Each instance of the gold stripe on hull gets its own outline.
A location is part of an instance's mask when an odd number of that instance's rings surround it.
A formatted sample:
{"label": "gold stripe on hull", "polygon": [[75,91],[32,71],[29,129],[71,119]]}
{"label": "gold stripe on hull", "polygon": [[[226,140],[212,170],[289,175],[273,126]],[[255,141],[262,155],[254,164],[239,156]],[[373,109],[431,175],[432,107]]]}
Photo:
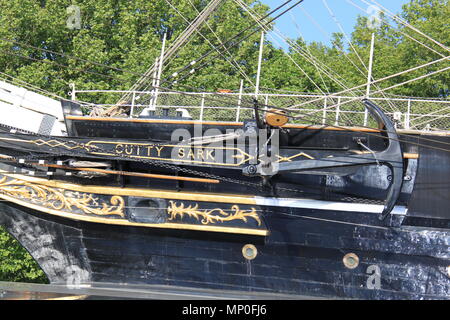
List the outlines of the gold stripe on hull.
{"label": "gold stripe on hull", "polygon": [[[166,229],[201,231],[266,236],[270,233],[264,229],[211,225],[206,222],[214,220],[225,221],[239,219],[245,220],[252,217],[261,223],[255,209],[245,210],[240,210],[236,203],[253,204],[257,203],[254,198],[238,196],[225,196],[214,194],[206,194],[149,190],[133,188],[125,188],[94,186],[85,186],[16,174],[7,174],[1,169],[2,176],[14,179],[2,181],[4,191],[0,193],[0,199],[8,201],[40,212],[78,221],[82,221],[112,225]],[[187,214],[198,216],[204,220],[201,224],[187,224],[174,222],[154,223],[133,222],[124,218],[123,209],[124,202],[121,196],[138,196],[152,198],[160,198],[176,200],[202,201],[220,203],[233,203],[234,213],[226,215],[212,215],[215,211],[225,212],[219,208],[204,211],[191,206],[184,208],[184,205],[175,203],[167,209],[171,219]],[[88,208],[91,204],[89,197],[85,199],[81,195],[73,201],[69,201],[63,190],[80,192],[90,195],[96,194],[111,195],[110,204],[99,202],[100,208],[94,209]],[[98,214],[96,216],[67,211],[73,206],[86,213]],[[46,200],[41,203],[27,201],[22,198],[30,200],[33,194],[40,199]],[[77,205],[76,199],[80,198],[83,203]],[[105,215],[116,215],[121,217],[110,218]],[[121,201],[112,201],[119,197]]]}
{"label": "gold stripe on hull", "polygon": [[41,212],[73,220],[106,224],[111,225],[116,225],[136,227],[144,227],[165,229],[184,230],[215,232],[225,233],[240,234],[263,236],[266,236],[270,233],[266,230],[244,228],[201,225],[184,224],[174,223],[162,223],[158,224],[130,222],[130,221],[123,219],[114,219],[99,217],[87,216],[44,207],[5,195],[0,193],[0,198],[19,205]]}
{"label": "gold stripe on hull", "polygon": [[60,188],[68,190],[75,191],[108,195],[127,196],[131,196],[168,199],[177,200],[186,200],[208,202],[256,205],[255,198],[250,196],[234,195],[230,194],[226,195],[210,193],[181,192],[135,188],[106,187],[97,185],[87,186],[55,180],[49,180],[41,178],[17,174],[8,174],[1,170],[0,172],[9,177],[18,179],[29,182],[56,188]]}

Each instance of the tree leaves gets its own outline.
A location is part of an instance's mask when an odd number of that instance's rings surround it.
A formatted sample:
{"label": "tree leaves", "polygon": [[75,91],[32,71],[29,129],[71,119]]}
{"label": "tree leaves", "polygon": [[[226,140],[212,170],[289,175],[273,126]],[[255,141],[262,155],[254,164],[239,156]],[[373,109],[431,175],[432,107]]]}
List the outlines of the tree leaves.
{"label": "tree leaves", "polygon": [[[0,41],[0,70],[60,95],[67,96],[68,83],[75,82],[77,89],[106,89],[127,90],[153,64],[160,51],[162,34],[168,32],[168,47],[188,25],[186,20],[192,21],[205,6],[206,1],[196,0],[144,1],[108,0],[102,1],[86,0],[77,2],[81,13],[81,29],[71,29],[67,27],[68,14],[65,9],[72,3],[62,0],[47,2],[43,5],[33,0],[0,0],[2,10],[0,17],[0,37],[12,39],[44,49],[56,51],[66,56],[52,54],[16,44]],[[226,60],[234,61],[254,84],[256,74],[259,36],[258,32],[228,52],[221,45],[243,30],[256,24],[240,7],[232,1],[223,3],[199,31],[203,36],[195,34],[189,42],[165,68],[163,78],[182,69],[191,61],[212,50],[205,37],[222,52],[215,52],[206,59],[202,70],[197,70],[176,85],[173,89],[215,91],[222,88],[237,89],[244,76]],[[322,72],[310,61],[291,48],[288,56],[266,41],[261,83],[263,87],[301,92],[323,93],[343,90],[342,86]],[[351,51],[342,34],[335,33],[331,47],[316,43],[306,43],[301,39],[293,40],[303,53],[311,52],[320,63],[324,63],[339,80],[349,88],[366,82],[366,69],[360,59],[368,66],[371,31],[367,26],[367,17],[358,17],[351,40],[356,52]],[[413,36],[426,43],[432,49],[442,53],[442,49],[401,24],[397,29],[384,23],[376,32],[374,78],[380,78],[438,58],[436,54],[406,36]],[[448,46],[450,37],[448,0],[413,0],[403,7],[402,17]],[[443,73],[432,78],[389,91],[396,94],[435,97],[448,95],[448,73]],[[245,0],[260,15],[266,14],[269,8],[253,0]],[[412,77],[399,77],[381,85],[385,87]],[[88,61],[73,60],[67,56],[74,56]],[[100,97],[98,103],[112,102]],[[438,69],[443,64],[438,64],[427,72]],[[420,70],[410,76],[420,75]],[[245,86],[252,87],[247,80]],[[112,68],[98,65],[103,64]]]}

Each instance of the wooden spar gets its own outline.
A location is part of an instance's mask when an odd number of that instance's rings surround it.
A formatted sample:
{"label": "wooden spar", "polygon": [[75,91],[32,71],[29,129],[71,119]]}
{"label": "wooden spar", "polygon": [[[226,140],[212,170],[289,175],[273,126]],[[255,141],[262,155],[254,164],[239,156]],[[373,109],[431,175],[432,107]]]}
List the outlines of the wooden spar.
{"label": "wooden spar", "polygon": [[[153,178],[169,180],[174,180],[194,182],[209,183],[217,184],[221,181],[214,179],[199,178],[176,176],[155,174],[142,173],[138,172],[117,171],[113,170],[98,169],[88,168],[76,168],[68,166],[59,165],[53,164],[35,164],[41,166],[55,168],[80,171],[84,171],[100,173],[120,175],[132,176],[148,178]],[[15,159],[9,156],[0,154],[0,158],[11,161],[15,162]]]}
{"label": "wooden spar", "polygon": [[109,174],[131,176],[150,178],[153,178],[169,180],[177,180],[195,182],[208,183],[212,183],[216,184],[221,182],[218,180],[212,179],[198,178],[177,176],[154,174],[135,172],[120,171],[100,169],[86,168],[76,168],[67,166],[51,164],[42,164],[42,166],[72,170],[80,171],[84,171]]}

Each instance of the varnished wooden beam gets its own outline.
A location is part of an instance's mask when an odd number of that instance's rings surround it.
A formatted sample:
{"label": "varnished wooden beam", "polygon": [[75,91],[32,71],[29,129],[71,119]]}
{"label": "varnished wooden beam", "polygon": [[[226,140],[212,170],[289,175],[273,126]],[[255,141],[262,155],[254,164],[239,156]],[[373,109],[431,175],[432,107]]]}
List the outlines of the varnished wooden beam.
{"label": "varnished wooden beam", "polygon": [[70,170],[91,172],[108,174],[119,175],[140,177],[149,178],[163,179],[168,180],[176,180],[193,182],[210,183],[216,184],[221,182],[218,180],[214,179],[198,178],[190,177],[176,176],[156,174],[152,174],[136,172],[121,171],[109,170],[93,168],[76,168],[68,166],[49,164],[40,164],[38,165],[54,168],[58,168]]}
{"label": "varnished wooden beam", "polygon": [[60,188],[69,190],[89,193],[93,193],[109,195],[132,196],[169,199],[178,200],[186,200],[208,202],[223,203],[244,204],[255,205],[256,203],[254,197],[250,196],[227,194],[227,195],[212,193],[188,192],[182,192],[162,190],[135,188],[110,187],[95,185],[81,185],[58,180],[50,180],[43,178],[36,177],[13,173],[9,173],[1,169],[0,171],[3,175],[14,178],[51,187]]}

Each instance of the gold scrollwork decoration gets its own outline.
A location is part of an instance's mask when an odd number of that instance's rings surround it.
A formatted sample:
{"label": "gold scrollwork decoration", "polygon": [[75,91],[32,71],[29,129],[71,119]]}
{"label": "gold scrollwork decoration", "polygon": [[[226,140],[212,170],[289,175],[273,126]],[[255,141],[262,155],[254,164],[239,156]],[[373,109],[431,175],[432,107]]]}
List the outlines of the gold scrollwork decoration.
{"label": "gold scrollwork decoration", "polygon": [[90,147],[85,145],[82,143],[78,143],[74,141],[68,141],[48,140],[39,139],[37,140],[28,141],[39,146],[44,145],[46,145],[50,147],[63,147],[70,150],[77,149],[85,149],[86,151],[90,151]]}
{"label": "gold scrollwork decoration", "polygon": [[300,153],[299,153],[289,157],[285,157],[283,156],[277,155],[278,159],[277,162],[291,162],[292,160],[292,159],[303,156],[304,157],[308,159],[314,160],[313,159],[315,158],[303,152],[302,152]]}
{"label": "gold scrollwork decoration", "polygon": [[84,213],[102,216],[113,215],[124,217],[125,200],[120,196],[112,196],[110,200],[110,204],[103,202],[99,203],[99,199],[92,194],[76,192],[68,192],[63,189],[57,189],[42,185],[35,184],[17,179],[8,180],[6,176],[0,179],[0,192],[9,196],[20,199],[24,199],[31,202],[39,204],[51,209],[60,210],[67,209],[72,211],[74,206]]}
{"label": "gold scrollwork decoration", "polygon": [[218,222],[223,222],[235,220],[242,220],[247,223],[248,218],[252,218],[257,221],[258,225],[261,226],[261,221],[259,216],[256,211],[256,209],[252,207],[250,210],[241,210],[238,205],[233,205],[231,208],[231,212],[227,212],[221,208],[207,209],[200,210],[198,204],[192,205],[185,207],[184,203],[177,205],[177,203],[173,201],[169,201],[169,205],[167,209],[169,217],[168,220],[173,220],[178,216],[182,219],[185,215],[196,218],[197,220],[201,218],[201,223],[206,225],[207,224],[212,224]]}

